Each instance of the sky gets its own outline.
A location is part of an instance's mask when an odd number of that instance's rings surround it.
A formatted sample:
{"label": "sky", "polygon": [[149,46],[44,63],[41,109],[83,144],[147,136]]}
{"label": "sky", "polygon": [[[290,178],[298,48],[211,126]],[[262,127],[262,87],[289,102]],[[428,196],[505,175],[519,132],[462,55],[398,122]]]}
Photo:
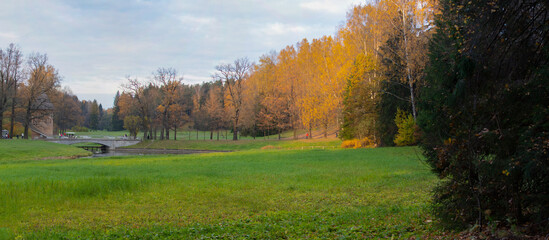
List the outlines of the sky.
{"label": "sky", "polygon": [[146,81],[152,76],[152,72],[161,67],[172,67],[182,76],[186,85],[210,81],[216,65],[232,62],[236,59],[245,57],[256,62],[260,56],[296,43],[305,38],[311,39],[334,34],[339,26],[344,23],[347,11],[353,6],[364,2],[357,0],[243,0],[238,1],[216,0],[189,1],[185,0],[45,0],[0,0],[0,48],[6,48],[11,43],[17,44],[25,55],[36,52],[48,55],[49,61],[59,72],[62,77],[62,86],[68,87],[81,99],[91,100],[96,99],[106,108],[112,107],[115,94],[128,76]]}

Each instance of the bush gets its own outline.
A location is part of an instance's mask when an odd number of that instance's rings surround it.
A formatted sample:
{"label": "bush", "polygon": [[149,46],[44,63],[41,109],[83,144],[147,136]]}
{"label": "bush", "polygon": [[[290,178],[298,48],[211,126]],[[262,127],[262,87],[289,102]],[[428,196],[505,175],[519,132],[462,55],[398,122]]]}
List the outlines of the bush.
{"label": "bush", "polygon": [[355,149],[360,148],[371,148],[375,147],[375,145],[374,141],[366,137],[366,138],[361,139],[357,139],[347,140],[343,141],[341,147],[344,148],[351,148]]}
{"label": "bush", "polygon": [[398,128],[398,132],[395,136],[394,143],[398,146],[405,146],[412,145],[416,144],[415,131],[415,122],[413,118],[412,114],[408,114],[398,108],[395,118],[395,122]]}

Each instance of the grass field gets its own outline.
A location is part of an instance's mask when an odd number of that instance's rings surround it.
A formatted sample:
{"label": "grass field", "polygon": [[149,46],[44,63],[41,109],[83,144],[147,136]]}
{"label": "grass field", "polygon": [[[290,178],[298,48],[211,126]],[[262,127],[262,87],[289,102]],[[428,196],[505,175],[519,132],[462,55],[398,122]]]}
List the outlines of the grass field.
{"label": "grass field", "polygon": [[[225,153],[115,157],[94,159],[68,159],[41,161],[4,160],[0,167],[0,238],[47,239],[90,239],[119,238],[126,239],[245,238],[289,238],[293,239],[310,238],[393,238],[428,237],[441,234],[431,221],[428,211],[429,191],[437,181],[418,157],[417,149],[409,147],[347,150],[300,149],[296,150],[253,150]],[[302,143],[290,141],[279,145],[291,148]]]}
{"label": "grass field", "polygon": [[240,151],[244,150],[265,149],[298,149],[302,150],[309,149],[338,149],[341,145],[341,141],[337,139],[331,139],[325,140],[295,140],[290,141],[274,140],[241,140],[237,141],[227,140],[214,141],[192,140],[186,140],[148,141],[144,141],[136,145],[129,146],[125,148],[162,149],[185,149],[208,150]]}
{"label": "grass field", "polygon": [[[75,132],[75,135],[80,137],[85,136],[92,138],[108,138],[112,137],[119,138],[125,135],[129,136],[130,135],[128,131],[112,131],[95,130],[87,132]],[[177,140],[194,140],[192,141],[201,140],[210,140],[211,131],[202,131],[190,130],[184,131],[178,131],[177,136]],[[259,137],[255,138],[247,136],[239,136],[239,139],[244,140],[274,140],[278,139],[278,134],[274,134],[269,136],[263,137]],[[233,136],[230,131],[221,130],[219,132],[220,136],[220,140],[231,140]],[[293,131],[286,131],[281,134],[281,138],[293,138]],[[213,139],[217,141],[217,133],[215,130],[213,133]],[[173,139],[174,137],[174,132],[170,130],[170,138]],[[140,132],[137,137],[142,138],[144,133]],[[297,133],[301,133],[304,131],[300,131]]]}
{"label": "grass field", "polygon": [[[23,161],[38,160],[56,158],[72,158],[91,155],[91,153],[82,149],[70,146],[40,141],[22,140],[14,139],[12,140],[0,140],[0,164],[8,163],[16,161]],[[1,175],[0,176],[0,180],[2,180]]]}

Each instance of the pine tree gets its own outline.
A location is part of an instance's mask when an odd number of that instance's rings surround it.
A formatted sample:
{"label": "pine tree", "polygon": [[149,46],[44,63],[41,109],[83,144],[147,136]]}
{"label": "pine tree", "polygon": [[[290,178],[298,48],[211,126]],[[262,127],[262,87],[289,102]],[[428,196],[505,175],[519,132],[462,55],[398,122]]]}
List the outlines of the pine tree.
{"label": "pine tree", "polygon": [[99,129],[98,128],[99,120],[99,107],[97,102],[94,98],[94,100],[91,105],[90,110],[90,129],[95,130]]}
{"label": "pine tree", "polygon": [[112,131],[120,131],[124,130],[123,126],[124,124],[123,120],[119,118],[121,117],[119,116],[120,112],[120,108],[118,104],[120,96],[120,94],[118,90],[117,93],[116,93],[113,105],[113,110],[112,121],[111,126],[112,124]]}

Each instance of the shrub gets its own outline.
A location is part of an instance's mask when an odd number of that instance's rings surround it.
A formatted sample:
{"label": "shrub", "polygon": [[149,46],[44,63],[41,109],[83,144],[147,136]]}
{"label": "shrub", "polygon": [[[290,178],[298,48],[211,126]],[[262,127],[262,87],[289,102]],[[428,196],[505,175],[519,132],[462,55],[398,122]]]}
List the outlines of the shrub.
{"label": "shrub", "polygon": [[355,139],[347,140],[343,141],[341,147],[344,148],[351,148],[355,149],[360,148],[371,148],[375,147],[375,145],[374,141],[366,137],[362,139]]}
{"label": "shrub", "polygon": [[405,112],[397,108],[397,112],[395,118],[395,122],[398,128],[398,132],[395,136],[394,143],[398,146],[403,146],[412,145],[416,144],[415,131],[415,127],[416,125],[412,115]]}

